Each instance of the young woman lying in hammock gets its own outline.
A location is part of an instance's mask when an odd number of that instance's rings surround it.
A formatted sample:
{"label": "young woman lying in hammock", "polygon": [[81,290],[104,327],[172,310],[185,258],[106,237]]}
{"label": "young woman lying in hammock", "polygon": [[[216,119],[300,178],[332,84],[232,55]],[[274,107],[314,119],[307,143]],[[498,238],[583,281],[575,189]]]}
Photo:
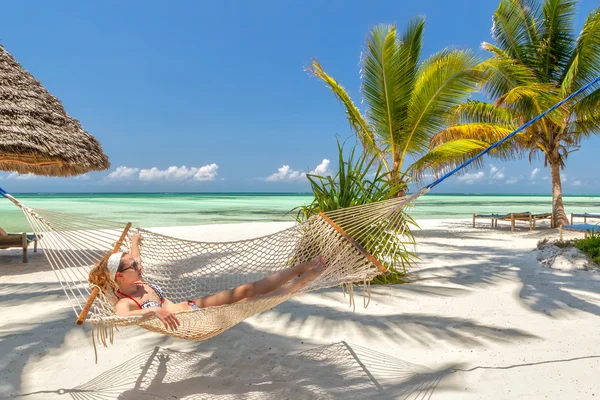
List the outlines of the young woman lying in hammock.
{"label": "young woman lying in hammock", "polygon": [[108,287],[114,289],[119,300],[116,305],[116,314],[120,316],[155,316],[161,320],[167,329],[176,330],[179,325],[179,321],[174,313],[179,311],[234,303],[264,295],[282,295],[291,293],[305,286],[325,271],[325,258],[318,257],[311,261],[278,272],[258,281],[245,284],[234,288],[186,302],[174,303],[167,299],[159,286],[151,283],[142,282],[142,267],[139,247],[142,237],[136,234],[131,237],[131,253],[116,253],[106,256],[90,273],[89,281],[104,289]]}

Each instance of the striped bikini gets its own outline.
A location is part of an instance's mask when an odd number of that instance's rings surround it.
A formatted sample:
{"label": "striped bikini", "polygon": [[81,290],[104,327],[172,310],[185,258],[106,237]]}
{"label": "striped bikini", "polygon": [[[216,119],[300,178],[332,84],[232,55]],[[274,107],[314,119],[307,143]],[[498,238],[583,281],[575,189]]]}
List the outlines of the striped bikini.
{"label": "striped bikini", "polygon": [[[161,287],[155,284],[148,283],[142,282],[136,282],[136,284],[146,284],[155,291],[161,302],[157,302],[152,300],[146,300],[140,304],[137,300],[130,296],[124,293],[119,290],[116,292],[121,296],[126,297],[134,301],[137,306],[141,309],[149,308],[154,307],[162,307],[163,302],[166,297]],[[191,300],[187,302],[191,309],[201,309]]]}

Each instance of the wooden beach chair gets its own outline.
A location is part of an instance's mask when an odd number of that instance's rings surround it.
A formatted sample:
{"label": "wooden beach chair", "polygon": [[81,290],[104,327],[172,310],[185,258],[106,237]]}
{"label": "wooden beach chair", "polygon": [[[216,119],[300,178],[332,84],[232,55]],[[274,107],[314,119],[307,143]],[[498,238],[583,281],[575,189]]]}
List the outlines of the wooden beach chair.
{"label": "wooden beach chair", "polygon": [[554,226],[553,214],[551,213],[541,213],[539,214],[533,214],[532,217],[533,226],[532,230],[535,230],[536,226],[536,221],[540,220],[549,219],[550,221],[550,227]]}
{"label": "wooden beach chair", "polygon": [[[501,221],[511,221],[511,232],[515,233],[514,232],[516,221],[525,221],[529,222],[530,230],[533,230],[533,217],[532,213],[528,212],[522,212],[518,213],[510,213],[499,219]],[[497,227],[497,221],[496,224]]]}
{"label": "wooden beach chair", "polygon": [[574,217],[583,217],[584,219],[584,224],[586,224],[588,218],[593,219],[600,219],[600,214],[579,213],[571,213],[570,224],[573,225],[574,221]]}
{"label": "wooden beach chair", "polygon": [[4,236],[0,236],[0,249],[17,248],[23,248],[23,264],[28,262],[27,248],[32,241],[34,244],[34,252],[37,252],[37,239],[35,235],[28,235],[25,233],[20,234],[8,234]]}
{"label": "wooden beach chair", "polygon": [[490,219],[491,221],[491,226],[493,227],[497,226],[497,220],[506,216],[506,214],[473,214],[473,228],[475,228],[475,222],[477,218]]}
{"label": "wooden beach chair", "polygon": [[600,230],[600,225],[584,224],[574,224],[576,225],[570,224],[572,225],[564,225],[560,227],[560,240],[563,241],[563,231],[575,231],[584,233],[584,238],[587,238],[588,232],[598,233]]}

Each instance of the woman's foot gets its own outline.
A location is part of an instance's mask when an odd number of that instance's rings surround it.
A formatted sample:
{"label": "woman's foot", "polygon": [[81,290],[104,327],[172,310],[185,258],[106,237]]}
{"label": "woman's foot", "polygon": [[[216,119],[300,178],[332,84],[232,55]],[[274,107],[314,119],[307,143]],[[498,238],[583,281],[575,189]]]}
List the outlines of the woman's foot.
{"label": "woman's foot", "polygon": [[325,265],[327,261],[323,256],[317,256],[311,260],[298,265],[294,268],[297,268],[298,272],[297,276],[301,276],[300,275],[309,271],[316,267],[318,267],[321,265]]}
{"label": "woman's foot", "polygon": [[289,294],[297,291],[304,287],[324,273],[326,269],[326,264],[327,260],[323,256],[319,256],[308,262],[304,264],[310,264],[311,268],[272,293],[272,294],[276,295],[285,294]]}
{"label": "woman's foot", "polygon": [[322,256],[318,256],[310,262],[314,265],[311,269],[305,272],[296,279],[303,286],[311,282],[326,271],[326,264],[327,260]]}

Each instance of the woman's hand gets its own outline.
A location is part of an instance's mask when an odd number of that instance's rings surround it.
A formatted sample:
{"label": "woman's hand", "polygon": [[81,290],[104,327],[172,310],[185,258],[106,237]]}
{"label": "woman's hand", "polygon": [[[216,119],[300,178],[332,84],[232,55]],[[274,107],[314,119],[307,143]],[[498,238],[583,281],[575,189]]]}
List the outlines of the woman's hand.
{"label": "woman's hand", "polygon": [[142,242],[143,238],[140,234],[136,233],[131,236],[131,242],[134,243],[134,242],[139,244],[140,243]]}
{"label": "woman's hand", "polygon": [[166,329],[177,330],[180,324],[180,323],[175,315],[169,311],[161,307],[157,307],[153,309],[155,316],[160,319],[163,323]]}

